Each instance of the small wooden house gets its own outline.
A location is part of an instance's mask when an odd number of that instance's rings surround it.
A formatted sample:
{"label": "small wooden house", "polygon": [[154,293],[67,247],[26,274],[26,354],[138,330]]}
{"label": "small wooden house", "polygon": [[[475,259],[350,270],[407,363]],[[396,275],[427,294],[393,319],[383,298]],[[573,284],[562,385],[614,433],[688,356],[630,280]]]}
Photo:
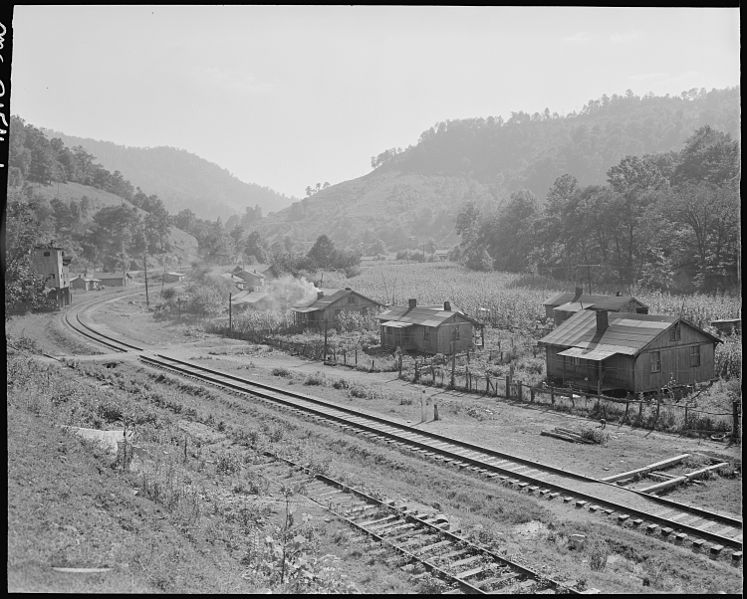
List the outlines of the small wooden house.
{"label": "small wooden house", "polygon": [[582,310],[569,318],[538,342],[546,351],[547,377],[578,388],[599,393],[614,390],[622,390],[635,393],[657,391],[672,384],[688,385],[714,378],[714,361],[715,345],[721,340],[684,319],[668,316],[618,312]]}
{"label": "small wooden house", "polygon": [[547,299],[544,304],[547,317],[554,320],[555,325],[558,325],[580,310],[604,310],[614,312],[626,312],[648,314],[648,306],[631,296],[615,295],[616,296],[584,294],[581,288],[577,287],[574,293],[559,293]]}
{"label": "small wooden house", "polygon": [[102,288],[119,287],[126,287],[130,276],[131,275],[111,273],[99,273],[94,276],[99,279]]}
{"label": "small wooden house", "polygon": [[72,289],[86,291],[96,290],[100,289],[101,282],[98,278],[81,274],[71,280],[70,285]]}
{"label": "small wooden house", "polygon": [[255,269],[251,270],[247,270],[240,266],[238,266],[230,273],[236,278],[240,279],[242,286],[241,288],[249,291],[253,291],[262,288],[265,282],[265,275]]}
{"label": "small wooden house", "polygon": [[292,307],[296,324],[304,326],[321,326],[325,323],[332,325],[341,312],[355,312],[363,314],[374,312],[380,308],[381,304],[354,291],[350,288],[336,290],[319,291],[315,300],[308,304],[296,305]]}
{"label": "small wooden house", "polygon": [[185,278],[185,274],[177,272],[166,272],[162,274],[162,281],[165,283],[176,283],[180,282]]}
{"label": "small wooden house", "polygon": [[450,354],[473,348],[475,344],[474,336],[476,330],[482,331],[482,324],[458,310],[452,310],[449,302],[435,306],[417,306],[416,299],[410,299],[407,306],[393,307],[379,315],[380,327],[381,345],[387,348],[433,354],[439,353]]}

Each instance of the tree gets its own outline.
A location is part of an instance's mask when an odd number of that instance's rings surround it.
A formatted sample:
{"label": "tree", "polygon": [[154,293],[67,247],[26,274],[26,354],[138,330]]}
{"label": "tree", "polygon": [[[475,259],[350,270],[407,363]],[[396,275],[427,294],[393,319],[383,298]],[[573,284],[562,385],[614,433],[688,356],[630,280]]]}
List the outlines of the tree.
{"label": "tree", "polygon": [[336,249],[333,243],[326,235],[322,234],[317,239],[314,245],[307,254],[307,256],[317,268],[327,268],[332,266],[335,256]]}
{"label": "tree", "polygon": [[43,278],[34,271],[31,260],[33,249],[40,241],[37,237],[38,223],[30,206],[17,198],[10,198],[6,208],[5,233],[6,248],[2,255],[5,280],[5,296],[6,318],[13,312],[28,308],[34,309],[43,306],[45,299]]}

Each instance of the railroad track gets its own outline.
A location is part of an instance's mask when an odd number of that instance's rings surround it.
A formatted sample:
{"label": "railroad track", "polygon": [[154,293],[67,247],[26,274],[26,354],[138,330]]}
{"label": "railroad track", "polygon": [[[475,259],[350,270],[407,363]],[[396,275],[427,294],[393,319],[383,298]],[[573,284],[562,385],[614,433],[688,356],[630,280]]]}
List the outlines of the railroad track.
{"label": "railroad track", "polygon": [[309,468],[268,452],[261,452],[268,461],[252,469],[263,477],[279,480],[291,478],[302,487],[301,494],[345,522],[355,530],[380,543],[383,551],[393,554],[392,563],[413,574],[415,580],[424,576],[426,572],[443,580],[453,592],[476,594],[496,593],[525,594],[579,594],[578,590],[563,584],[474,543],[450,529],[449,523],[443,516],[414,509],[402,502],[378,498],[327,476],[313,473]]}
{"label": "railroad track", "polygon": [[683,545],[688,544],[695,550],[709,552],[714,558],[726,553],[725,548],[733,549],[732,559],[741,564],[742,534],[742,521],[735,518],[675,502],[560,469],[541,465],[494,450],[414,428],[378,415],[368,414],[307,395],[261,383],[161,354],[142,354],[138,357],[146,364],[160,368],[240,394],[246,394],[325,423],[329,423],[372,439],[412,451],[426,458],[437,460],[548,500],[558,500],[614,520],[619,524]]}
{"label": "railroad track", "polygon": [[[62,319],[66,325],[78,334],[90,340],[103,345],[110,349],[120,352],[143,351],[144,348],[134,345],[98,331],[81,320],[81,313],[85,310],[95,306],[99,303],[98,299],[94,302],[89,302],[78,306],[73,310],[66,311]],[[107,301],[116,301],[129,296],[119,296]]]}
{"label": "railroad track", "polygon": [[[558,500],[614,520],[618,524],[709,554],[716,559],[732,550],[732,564],[742,565],[742,521],[727,515],[719,514],[560,469],[543,465],[494,450],[414,428],[387,418],[338,405],[315,397],[279,388],[160,354],[140,353],[138,358],[150,366],[164,369],[240,394],[248,394],[271,404],[366,437],[414,452],[425,458],[439,461],[548,500]],[[71,325],[80,333],[118,351],[143,351],[139,347],[100,333],[82,322],[76,313],[76,325]]]}

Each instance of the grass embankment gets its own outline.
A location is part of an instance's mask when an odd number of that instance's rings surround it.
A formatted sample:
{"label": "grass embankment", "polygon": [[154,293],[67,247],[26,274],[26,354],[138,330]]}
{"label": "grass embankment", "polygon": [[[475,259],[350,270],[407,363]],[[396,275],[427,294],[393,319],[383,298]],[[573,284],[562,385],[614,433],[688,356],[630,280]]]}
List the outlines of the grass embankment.
{"label": "grass embankment", "polygon": [[[141,443],[147,450],[152,442],[172,455],[162,460],[158,476],[172,472],[170,485],[163,484],[156,498],[153,482],[140,483],[140,488],[187,521],[191,540],[208,537],[225,547],[234,561],[252,563],[247,541],[250,530],[276,531],[278,517],[282,517],[282,495],[272,504],[262,497],[268,482],[257,478],[251,470],[253,447],[264,448],[310,463],[316,468],[368,490],[371,494],[406,499],[413,497],[448,516],[463,533],[550,576],[574,584],[584,584],[612,592],[637,590],[647,578],[652,591],[698,592],[741,589],[738,570],[680,548],[627,531],[552,502],[541,502],[493,484],[429,463],[375,443],[268,409],[244,399],[207,389],[124,363],[112,371],[95,364],[81,364],[79,368],[113,388],[106,393],[118,397],[120,409],[136,426]],[[331,546],[344,561],[345,571],[368,593],[414,589],[403,582],[398,570],[388,571],[364,550],[344,540],[345,535],[336,524],[323,525],[319,524],[312,536],[319,555]],[[190,437],[191,454],[184,467],[181,458],[185,423],[203,430],[204,439]],[[587,545],[581,550],[568,549],[569,535],[580,532],[587,535]],[[116,410],[96,408],[97,418],[116,417]],[[153,465],[139,474],[148,481],[157,468]],[[227,442],[208,442],[216,434]],[[275,514],[265,512],[268,505],[275,505]]]}
{"label": "grass embankment", "polygon": [[[350,540],[348,531],[339,525],[326,525],[313,509],[296,516],[296,524],[288,526],[288,511],[307,509],[308,503],[288,490],[280,493],[277,481],[266,481],[251,471],[257,455],[245,438],[242,448],[230,449],[235,443],[221,432],[228,429],[206,412],[186,408],[170,399],[182,393],[174,387],[167,396],[151,391],[145,379],[112,377],[102,385],[55,364],[43,365],[27,353],[12,351],[8,358],[8,589],[18,591],[110,592],[262,592],[347,591],[365,583],[374,592],[406,592],[413,589],[402,572],[391,572],[381,561],[364,559],[366,546]],[[138,450],[125,471],[120,460],[64,431],[59,425],[104,428],[121,427],[125,420],[135,431]],[[56,572],[52,567],[111,568],[108,572],[93,574]],[[285,577],[280,579],[282,549],[286,549]],[[106,379],[106,367],[91,373]]]}

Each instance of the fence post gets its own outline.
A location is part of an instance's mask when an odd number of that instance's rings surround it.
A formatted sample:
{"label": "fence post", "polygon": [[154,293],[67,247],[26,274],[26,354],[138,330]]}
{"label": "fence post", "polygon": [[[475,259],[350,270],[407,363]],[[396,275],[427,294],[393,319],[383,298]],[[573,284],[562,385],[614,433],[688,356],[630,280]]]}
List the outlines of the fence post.
{"label": "fence post", "polygon": [[511,391],[510,387],[511,383],[511,379],[510,375],[506,375],[506,398],[510,399],[511,397]]}
{"label": "fence post", "polygon": [[413,383],[417,383],[419,379],[419,365],[417,361],[417,359],[415,359],[414,366],[414,378]]}
{"label": "fence post", "polygon": [[530,402],[533,403],[534,403],[535,399],[535,389],[534,387],[530,387]]}
{"label": "fence post", "polygon": [[518,381],[517,384],[518,397],[519,401],[523,401],[523,385],[522,381]]}
{"label": "fence post", "polygon": [[741,402],[734,400],[732,406],[733,404],[733,421],[732,442],[740,442],[739,415],[739,403]]}
{"label": "fence post", "polygon": [[400,353],[399,357],[398,372],[398,378],[401,378],[402,376],[402,356]]}
{"label": "fence post", "polygon": [[626,405],[624,417],[623,422],[627,422],[628,421],[628,417],[629,405],[630,402],[626,400]]}
{"label": "fence post", "polygon": [[373,372],[374,368],[374,361],[372,358],[371,363],[371,367],[370,371]]}
{"label": "fence post", "polygon": [[555,403],[555,394],[554,387],[551,386],[550,389],[550,394],[551,404],[554,405]]}
{"label": "fence post", "polygon": [[354,358],[356,367],[358,363],[358,360],[357,347],[354,352]]}
{"label": "fence post", "polygon": [[[347,363],[346,358],[347,351],[345,348],[343,351],[343,358],[344,364],[346,367]],[[400,375],[401,373],[401,368],[400,370]]]}

